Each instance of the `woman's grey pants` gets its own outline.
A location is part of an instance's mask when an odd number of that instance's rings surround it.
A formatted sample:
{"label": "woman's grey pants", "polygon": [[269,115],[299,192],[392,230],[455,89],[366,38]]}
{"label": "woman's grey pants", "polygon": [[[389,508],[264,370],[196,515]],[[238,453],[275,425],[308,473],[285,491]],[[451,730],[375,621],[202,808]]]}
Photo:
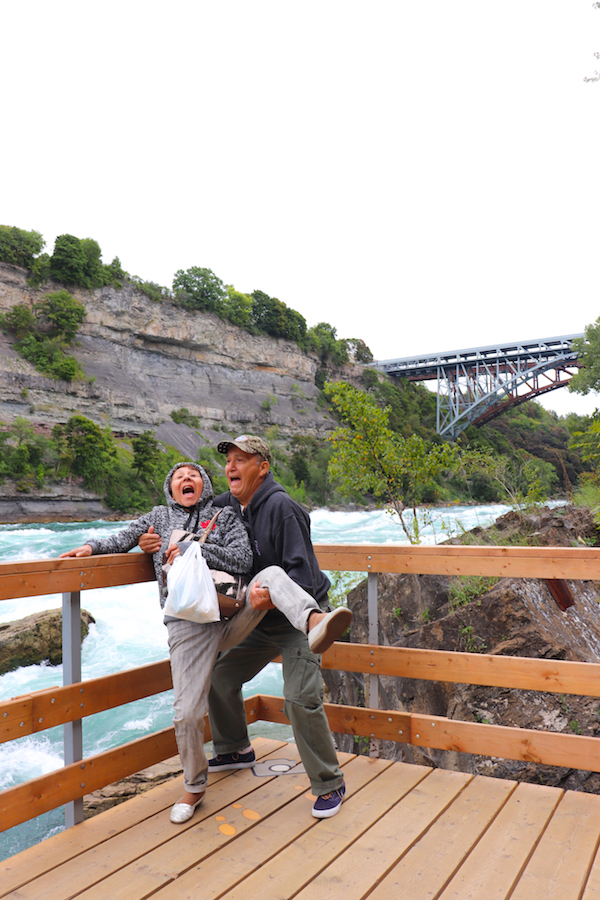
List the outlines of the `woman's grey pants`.
{"label": "woman's grey pants", "polygon": [[[181,619],[168,619],[167,624],[171,666],[174,690],[174,728],[184,774],[185,789],[192,793],[201,793],[206,787],[208,764],[204,751],[204,719],[208,709],[208,697],[212,672],[218,655],[221,651],[234,647],[250,634],[266,613],[254,610],[248,600],[242,609],[231,619],[209,624],[199,624]],[[313,598],[288,577],[282,568],[274,566],[262,570],[251,582],[258,580],[261,586],[269,589],[272,601],[296,629],[307,634],[309,613],[322,611]]]}

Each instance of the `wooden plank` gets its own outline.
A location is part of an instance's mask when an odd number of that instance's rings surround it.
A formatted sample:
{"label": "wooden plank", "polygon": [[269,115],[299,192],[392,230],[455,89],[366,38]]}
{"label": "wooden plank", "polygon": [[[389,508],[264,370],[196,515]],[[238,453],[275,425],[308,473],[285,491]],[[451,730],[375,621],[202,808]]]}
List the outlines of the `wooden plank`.
{"label": "wooden plank", "polygon": [[[217,860],[226,871],[230,889],[225,894],[222,877],[216,865],[211,872],[202,871],[202,898],[206,900],[224,896],[229,900],[247,900],[252,897],[268,900],[282,897],[282,888],[290,897],[315,878],[324,866],[347,848],[394,804],[432,771],[426,768],[399,765],[387,766],[384,760],[358,757],[343,768],[348,791],[342,809],[334,820],[317,820],[296,809],[304,798],[260,823],[255,834],[244,835],[232,845],[227,856],[221,850]],[[188,893],[182,892],[181,897],[194,897],[190,876],[184,876],[188,885]],[[339,826],[343,814],[345,825]]]}
{"label": "wooden plank", "polygon": [[334,570],[368,572],[458,575],[483,575],[487,576],[590,580],[600,579],[600,550],[593,548],[467,546],[443,546],[337,545],[316,544],[315,549],[320,567],[326,570]]}
{"label": "wooden plank", "polygon": [[[265,896],[251,876],[260,870],[259,883],[264,875],[264,869],[271,857],[286,848],[293,849],[308,833],[315,834],[319,823],[310,813],[313,797],[308,793],[296,792],[296,797],[269,815],[262,816],[251,829],[247,828],[237,834],[232,841],[222,845],[212,856],[204,858],[200,866],[191,868],[160,892],[161,900],[191,898],[198,900],[200,884],[202,900],[214,897],[230,896],[228,889],[237,898],[239,890],[244,898]],[[355,792],[390,767],[385,761],[368,760],[364,758],[352,758],[342,766],[350,791]],[[286,871],[285,889],[288,896],[296,889],[298,872]],[[302,868],[306,871],[311,862],[302,854]],[[277,875],[272,873],[267,882],[276,883]],[[282,882],[278,881],[278,890],[281,897]],[[279,781],[285,781],[288,776],[283,776]],[[268,789],[273,790],[277,785],[271,785]],[[124,893],[123,900],[130,900]]]}
{"label": "wooden plank", "polygon": [[427,680],[526,689],[600,697],[600,664],[570,661],[564,661],[433,650],[386,647],[374,645],[337,642],[323,655],[322,668]]}
{"label": "wooden plank", "polygon": [[[375,823],[344,852],[297,895],[297,900],[320,900],[325,897],[330,900],[363,900],[380,880],[426,832],[431,825],[454,801],[471,780],[472,776],[461,773],[435,770],[422,781]],[[343,808],[331,822],[331,828],[343,829],[346,812]],[[270,893],[269,897],[279,897],[282,895]]]}
{"label": "wooden plank", "polygon": [[51,727],[81,718],[171,689],[172,683],[169,659],[117,673],[62,687],[54,687],[12,700],[0,702],[0,742],[14,739],[28,734],[37,733]]}
{"label": "wooden plank", "polygon": [[507,802],[444,891],[438,896],[440,900],[507,900],[517,882],[563,794],[561,790],[544,786],[522,783],[517,786]]}
{"label": "wooden plank", "polygon": [[[324,703],[324,708],[332,731],[342,733],[376,737],[392,741],[409,742],[411,730],[409,713],[394,711],[377,710],[369,708],[346,706]],[[289,723],[283,711],[283,698],[269,695],[256,695],[251,705],[259,720],[277,723]]]}
{"label": "wooden plank", "polygon": [[411,714],[411,743],[420,746],[486,755],[593,771],[600,771],[600,757],[597,738],[572,734],[564,734],[451,720],[441,717]]}
{"label": "wooden plank", "polygon": [[[317,820],[309,813],[313,795],[306,795],[293,804],[261,822],[254,833],[243,835],[229,848],[220,852],[216,860],[227,872],[226,886],[216,864],[209,872],[205,867],[202,874],[202,900],[225,896],[229,900],[259,896],[264,900],[282,896],[282,890],[291,897],[306,884],[336,855],[341,852],[381,814],[381,809],[387,809],[431,771],[423,767],[419,771],[393,772],[388,760],[371,759],[361,755],[343,767],[347,791],[342,810],[336,818],[339,823],[343,811],[346,827],[333,829],[329,820]],[[193,898],[193,884],[188,875],[183,878],[189,890],[180,896]]]}
{"label": "wooden plank", "polygon": [[176,754],[177,750],[173,728],[169,728],[90,757],[29,781],[0,793],[0,830],[5,830],[111,783]]}
{"label": "wooden plank", "polygon": [[[323,657],[324,668],[434,680],[548,691],[558,693],[600,696],[600,664],[488,655],[336,643]],[[101,678],[62,688],[55,688],[0,703],[0,742],[33,733],[171,688],[168,660]],[[272,721],[286,721],[279,702],[279,717],[272,717],[267,707],[253,712],[254,717]],[[336,724],[335,731],[346,730]]]}
{"label": "wooden plank", "polygon": [[570,791],[565,795],[553,816],[522,876],[510,900],[579,900],[597,850],[600,834],[600,797],[592,794]]}
{"label": "wooden plank", "polygon": [[[358,545],[350,546],[321,544],[315,546],[320,565],[325,569],[354,571],[460,575],[488,575],[553,579],[600,580],[600,550],[591,548],[420,546]],[[0,564],[0,600],[97,588],[155,580],[151,558],[145,553],[101,555],[79,559],[58,559]]]}
{"label": "wooden plank", "polygon": [[155,577],[151,556],[141,553],[100,555],[78,559],[70,558],[0,564],[0,600],[76,591],[153,581]]}
{"label": "wooden plank", "polygon": [[422,838],[383,879],[370,896],[373,900],[386,900],[401,894],[414,900],[425,900],[436,896],[445,887],[516,788],[516,782],[478,776],[462,791],[451,805],[437,820]]}
{"label": "wooden plank", "polygon": [[[118,836],[129,829],[146,821],[157,813],[170,808],[183,786],[183,776],[179,776],[79,824],[45,840],[0,863],[0,898],[90,849],[98,846],[110,839],[119,840]],[[285,752],[286,743],[256,736],[252,743],[258,760],[267,756]],[[224,772],[210,775],[210,786],[227,777],[232,773]]]}
{"label": "wooden plank", "polygon": [[[177,878],[177,886],[186,871],[193,869],[196,891],[199,877],[196,868],[199,864],[211,866],[213,862],[206,862],[214,853],[277,809],[286,806],[308,788],[308,779],[304,773],[291,774],[281,778],[275,777],[258,778],[250,770],[236,771],[213,786],[212,777],[206,798],[191,821],[175,827],[168,820],[168,811],[130,831],[120,840],[102,848],[103,852],[91,852],[77,859],[60,873],[61,890],[76,878],[82,900],[94,900],[109,897],[113,900],[136,900],[147,897]],[[62,900],[64,892],[54,892],[54,881],[44,900]],[[299,759],[296,746],[289,744],[283,754],[290,759]],[[227,875],[221,867],[221,878],[226,879]]]}
{"label": "wooden plank", "polygon": [[581,900],[600,900],[600,848],[597,852],[591,868]]}
{"label": "wooden plank", "polygon": [[[65,900],[74,896],[89,899],[93,897],[133,900],[137,896],[147,896],[160,886],[169,882],[176,871],[178,854],[202,856],[207,831],[217,832],[220,840],[230,839],[219,833],[215,815],[231,809],[236,804],[246,809],[266,782],[278,779],[258,779],[248,771],[210,779],[210,787],[205,801],[192,820],[176,827],[169,820],[170,806],[147,820],[73,858],[10,895],[5,900]],[[158,856],[168,869],[165,873],[152,870],[152,861]],[[172,803],[177,799],[178,793],[173,789],[171,797]],[[250,827],[254,821],[242,817],[243,821]]]}

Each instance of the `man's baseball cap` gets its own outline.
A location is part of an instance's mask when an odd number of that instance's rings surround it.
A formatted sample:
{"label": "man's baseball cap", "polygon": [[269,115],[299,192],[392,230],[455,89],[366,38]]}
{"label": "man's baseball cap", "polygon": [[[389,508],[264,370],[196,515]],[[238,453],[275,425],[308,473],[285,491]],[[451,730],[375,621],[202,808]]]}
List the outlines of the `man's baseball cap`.
{"label": "man's baseball cap", "polygon": [[226,454],[231,446],[233,446],[242,451],[251,454],[258,454],[271,464],[271,452],[268,443],[258,436],[245,434],[239,436],[234,440],[220,442],[217,446],[218,451],[223,454]]}

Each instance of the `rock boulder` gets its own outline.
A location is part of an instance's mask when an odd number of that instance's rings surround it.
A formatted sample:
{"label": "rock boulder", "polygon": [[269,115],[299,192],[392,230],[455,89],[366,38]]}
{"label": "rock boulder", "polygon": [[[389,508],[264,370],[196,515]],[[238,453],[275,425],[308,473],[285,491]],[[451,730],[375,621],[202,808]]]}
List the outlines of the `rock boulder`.
{"label": "rock boulder", "polygon": [[[52,666],[62,664],[62,610],[50,610],[31,615],[16,621],[0,624],[0,675],[23,666],[38,664],[47,660]],[[90,624],[95,623],[93,616],[83,609],[81,615],[81,641],[87,636]]]}

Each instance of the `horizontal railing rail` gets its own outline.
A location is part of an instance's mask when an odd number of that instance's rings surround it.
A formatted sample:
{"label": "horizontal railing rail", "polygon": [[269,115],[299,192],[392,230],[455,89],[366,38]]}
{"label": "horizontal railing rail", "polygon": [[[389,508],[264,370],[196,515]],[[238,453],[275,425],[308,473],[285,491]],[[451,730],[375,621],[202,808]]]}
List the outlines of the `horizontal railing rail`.
{"label": "horizontal railing rail", "polygon": [[600,549],[586,548],[478,546],[447,546],[333,545],[320,544],[315,547],[320,566],[326,570],[356,571],[371,573],[393,573],[434,574],[450,576],[463,576],[476,575],[549,579],[600,580]]}
{"label": "horizontal railing rail", "polygon": [[[445,546],[336,545],[318,544],[315,548],[321,569],[373,573],[395,573],[434,574],[453,576],[477,575],[550,579],[600,580],[600,548],[462,546]],[[48,560],[0,564],[0,600],[145,582],[155,579],[151,558],[144,553],[98,555],[81,559]]]}
{"label": "horizontal railing rail", "polygon": [[[368,708],[326,705],[332,731],[407,744],[600,771],[597,738],[451,720],[440,717],[378,709],[375,696]],[[337,643],[323,656],[323,667],[366,674],[371,679],[383,675],[600,697],[600,664],[388,647]],[[376,572],[459,575],[489,575],[551,579],[600,580],[600,550],[583,548],[465,547],[458,546],[410,547],[367,545],[316,545],[317,556],[322,569],[365,572],[369,575],[369,611],[376,617]],[[66,726],[89,716],[172,688],[168,659],[131,670],[45,690],[0,702],[0,743],[62,724]],[[167,729],[86,759],[75,759],[60,769],[0,793],[0,826],[1,830],[69,802],[176,753],[173,729]],[[134,553],[71,559],[0,564],[0,600],[59,593],[75,599],[81,591],[151,581],[155,577],[150,556]],[[281,698],[258,696],[245,701],[249,721],[286,722]],[[377,635],[372,620],[369,634]]]}

